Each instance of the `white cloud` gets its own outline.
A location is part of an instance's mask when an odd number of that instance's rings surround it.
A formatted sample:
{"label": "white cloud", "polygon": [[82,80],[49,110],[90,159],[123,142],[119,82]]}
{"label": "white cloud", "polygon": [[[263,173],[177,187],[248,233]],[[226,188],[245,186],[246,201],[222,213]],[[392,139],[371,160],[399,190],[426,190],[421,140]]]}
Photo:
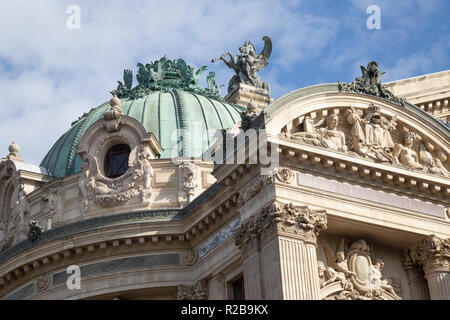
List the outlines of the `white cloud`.
{"label": "white cloud", "polygon": [[[262,35],[272,36],[277,58],[273,63],[283,68],[306,55],[318,53],[332,34],[333,26],[331,21],[310,15],[303,15],[291,8],[302,5],[300,1],[281,3],[270,1],[143,1],[19,1],[1,3],[0,29],[2,33],[2,45],[0,49],[0,94],[2,98],[2,117],[0,121],[0,155],[6,154],[8,146],[13,139],[21,146],[21,154],[28,162],[39,163],[50,148],[78,116],[109,99],[109,93],[121,77],[123,68],[129,68],[135,71],[137,62],[146,62],[157,59],[166,54],[171,58],[183,57],[189,63],[197,67],[209,63],[210,59],[227,51],[237,54],[237,48],[246,40],[252,40],[258,49],[262,49]],[[70,30],[66,28],[67,7],[74,4],[81,8],[81,30]],[[219,82],[224,84],[223,94],[233,73],[222,64],[217,63],[208,67],[215,71]],[[283,87],[273,81],[274,94],[281,96]]]}
{"label": "white cloud", "polygon": [[[347,16],[322,16],[308,12],[305,0],[285,1],[281,2],[268,0],[250,1],[229,0],[225,1],[194,0],[182,1],[165,0],[161,1],[108,1],[44,0],[36,1],[14,0],[0,4],[0,25],[2,44],[0,48],[0,91],[2,116],[0,120],[0,157],[7,154],[7,147],[13,139],[21,146],[21,154],[26,161],[38,164],[56,141],[80,115],[110,98],[109,91],[115,88],[124,68],[136,71],[136,63],[158,59],[165,54],[174,59],[181,57],[196,68],[208,64],[209,69],[216,72],[217,82],[225,85],[222,89],[223,96],[233,72],[220,62],[211,64],[210,59],[228,51],[237,54],[239,45],[250,39],[260,51],[263,45],[262,36],[269,35],[273,41],[273,51],[269,66],[260,73],[261,78],[271,84],[273,97],[278,97],[296,88],[292,78],[286,79],[283,74],[296,70],[299,79],[303,75],[298,65],[317,57],[333,71],[345,65],[352,77],[338,80],[352,81],[355,74],[359,76],[359,66],[374,58],[370,56],[370,45],[363,41],[366,30],[358,30],[365,27],[365,9],[368,2],[382,3],[383,13],[394,19],[398,13],[409,13],[415,8],[423,11],[419,17],[437,10],[425,2],[414,0],[411,5],[403,1],[397,7],[386,1],[354,1]],[[409,63],[415,63],[414,70],[426,72],[432,59],[449,59],[438,47],[435,54],[413,53],[389,70],[392,77],[407,74]],[[74,4],[81,7],[81,30],[67,30],[67,7]],[[340,32],[354,37],[352,45],[347,47],[335,41]],[[404,24],[418,23],[406,16]],[[407,36],[403,28],[397,31]],[[361,15],[355,15],[355,10],[361,11]]]}

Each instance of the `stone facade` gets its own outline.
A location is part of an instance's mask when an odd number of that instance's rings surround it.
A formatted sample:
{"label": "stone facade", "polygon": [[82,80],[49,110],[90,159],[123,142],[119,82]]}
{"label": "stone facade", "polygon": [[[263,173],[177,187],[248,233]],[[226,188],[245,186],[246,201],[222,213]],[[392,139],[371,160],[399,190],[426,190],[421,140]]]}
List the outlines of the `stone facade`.
{"label": "stone facade", "polygon": [[[54,180],[43,168],[22,162],[17,144],[11,147],[9,156],[0,161],[0,299],[234,299],[242,295],[247,299],[272,299],[349,300],[450,299],[450,200],[450,130],[420,109],[410,104],[399,105],[379,97],[339,90],[336,84],[299,89],[271,103],[268,95],[260,99],[244,85],[227,97],[246,106],[250,102],[256,104],[248,131],[233,130],[234,140],[245,134],[248,139],[224,156],[233,159],[241,149],[247,151],[242,162],[215,163],[204,159],[160,159],[161,146],[153,134],[146,131],[140,122],[123,114],[118,98],[111,100],[111,109],[83,135],[77,150],[83,161],[82,172]],[[118,143],[126,143],[130,148],[128,170],[119,178],[107,178],[104,173],[104,160],[107,149]],[[259,129],[264,131],[273,166],[262,163],[258,148],[251,148]],[[69,289],[67,266],[78,265],[81,271],[80,288]],[[42,233],[32,239],[28,233],[30,219]],[[449,96],[429,96],[427,101],[448,100]],[[390,90],[395,93],[405,80],[397,85],[391,84]],[[420,80],[411,80],[418,86],[413,89],[420,92]]]}

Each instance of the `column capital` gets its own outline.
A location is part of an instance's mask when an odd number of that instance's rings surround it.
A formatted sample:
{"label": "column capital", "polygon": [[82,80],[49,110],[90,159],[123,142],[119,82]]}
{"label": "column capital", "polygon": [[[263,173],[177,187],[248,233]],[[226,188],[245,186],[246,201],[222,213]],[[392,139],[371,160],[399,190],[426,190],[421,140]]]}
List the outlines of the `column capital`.
{"label": "column capital", "polygon": [[274,202],[264,207],[257,213],[242,223],[240,227],[235,232],[235,244],[240,248],[252,242],[251,239],[259,239],[263,232],[277,231],[277,234],[292,237],[316,244],[317,238],[320,232],[327,229],[327,219],[325,210],[313,210],[305,206],[297,206],[292,203],[283,203],[275,200]]}
{"label": "column capital", "polygon": [[427,273],[435,271],[443,271],[450,272],[450,238],[442,239],[434,235],[428,235],[425,239],[421,240],[415,250],[417,262],[424,267],[424,271]]}

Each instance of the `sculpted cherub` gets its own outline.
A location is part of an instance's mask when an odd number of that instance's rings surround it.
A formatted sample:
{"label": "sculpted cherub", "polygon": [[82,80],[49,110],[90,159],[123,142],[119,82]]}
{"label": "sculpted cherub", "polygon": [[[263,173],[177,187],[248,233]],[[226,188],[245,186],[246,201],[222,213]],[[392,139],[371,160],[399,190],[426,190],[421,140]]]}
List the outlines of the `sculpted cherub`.
{"label": "sculpted cherub", "polygon": [[327,258],[327,260],[328,264],[333,266],[334,270],[338,273],[340,273],[345,276],[343,277],[346,278],[352,276],[356,276],[356,274],[348,269],[348,265],[347,260],[345,257],[344,248],[344,242],[342,239],[338,249],[337,250],[335,255],[327,243],[324,247]]}
{"label": "sculpted cherub", "polygon": [[345,287],[346,282],[346,277],[344,273],[340,272],[336,272],[333,268],[329,267],[325,267],[324,263],[322,261],[318,261],[318,269],[320,286],[321,288],[326,286],[329,284],[339,281]]}
{"label": "sculpted cherub", "polygon": [[370,274],[369,279],[373,287],[378,288],[380,288],[390,293],[396,297],[398,297],[394,290],[392,286],[390,285],[389,280],[383,279],[382,280],[382,276],[381,272],[384,266],[384,262],[380,259],[375,260],[375,265],[372,265],[370,269]]}
{"label": "sculpted cherub", "polygon": [[408,132],[405,136],[404,141],[404,145],[397,143],[394,147],[393,156],[393,160],[394,164],[402,164],[412,169],[423,169],[423,166],[419,162],[419,157],[416,151],[412,148],[414,143],[416,139],[416,134],[413,132]]}

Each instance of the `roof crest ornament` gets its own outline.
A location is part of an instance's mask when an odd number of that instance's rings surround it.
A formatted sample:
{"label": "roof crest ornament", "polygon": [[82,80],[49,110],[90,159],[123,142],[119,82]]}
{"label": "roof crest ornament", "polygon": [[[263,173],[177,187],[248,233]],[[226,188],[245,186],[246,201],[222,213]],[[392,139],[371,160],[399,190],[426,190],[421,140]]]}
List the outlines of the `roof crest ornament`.
{"label": "roof crest ornament", "polygon": [[207,79],[208,88],[203,88],[198,85],[201,75],[208,69],[205,65],[196,70],[187,64],[183,59],[170,60],[165,56],[157,61],[145,64],[137,63],[138,70],[136,77],[138,85],[133,88],[133,73],[130,69],[125,69],[123,75],[123,82],[118,80],[118,87],[110,93],[114,96],[115,94],[119,98],[139,99],[153,91],[159,91],[166,92],[174,89],[178,89],[202,95],[217,100],[222,101],[223,99],[220,95],[220,86],[216,84],[214,72],[209,72]]}
{"label": "roof crest ornament", "polygon": [[384,86],[381,82],[381,76],[386,72],[380,72],[378,65],[376,61],[372,61],[368,63],[367,68],[361,65],[362,77],[356,77],[354,82],[350,83],[338,82],[338,90],[341,92],[360,93],[380,97],[385,99],[396,104],[404,107],[406,105],[406,101],[404,99],[397,97]]}

